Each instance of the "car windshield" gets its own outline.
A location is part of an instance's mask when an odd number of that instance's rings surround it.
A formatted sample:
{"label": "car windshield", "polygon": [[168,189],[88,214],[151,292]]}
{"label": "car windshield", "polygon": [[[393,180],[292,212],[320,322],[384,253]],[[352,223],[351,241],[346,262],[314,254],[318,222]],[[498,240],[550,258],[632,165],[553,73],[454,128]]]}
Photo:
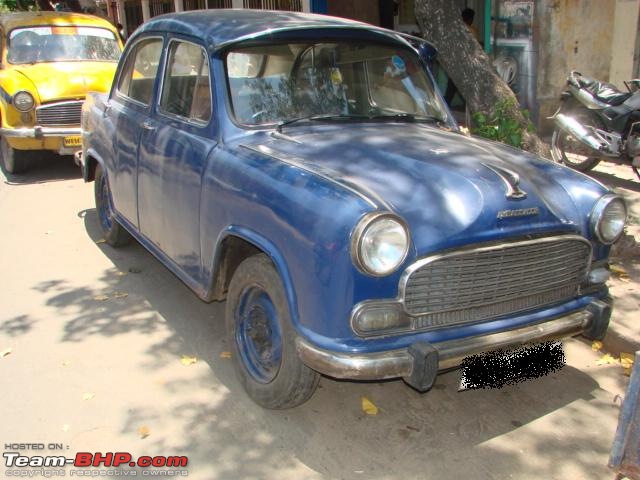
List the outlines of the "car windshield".
{"label": "car windshield", "polygon": [[17,64],[68,61],[97,61],[116,62],[120,54],[120,48],[113,32],[103,28],[72,26],[39,26],[27,28],[17,28],[11,31],[9,37],[7,57],[8,63]]}
{"label": "car windshield", "polygon": [[449,123],[447,109],[435,93],[433,84],[415,52],[402,46],[345,42],[325,43],[286,43],[240,47],[230,50],[225,58],[233,113],[237,122],[247,126],[278,124],[290,124],[298,120],[326,121],[371,118],[399,121],[410,119]]}

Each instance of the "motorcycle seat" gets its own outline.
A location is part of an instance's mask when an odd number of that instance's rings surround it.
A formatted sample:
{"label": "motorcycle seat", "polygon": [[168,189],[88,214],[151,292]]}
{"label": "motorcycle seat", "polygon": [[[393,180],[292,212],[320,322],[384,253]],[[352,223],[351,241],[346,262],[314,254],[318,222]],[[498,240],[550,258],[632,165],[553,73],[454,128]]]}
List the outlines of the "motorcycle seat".
{"label": "motorcycle seat", "polygon": [[598,100],[612,106],[617,106],[625,102],[632,94],[628,92],[623,92],[618,89],[614,85],[587,77],[582,76],[577,79],[580,85]]}

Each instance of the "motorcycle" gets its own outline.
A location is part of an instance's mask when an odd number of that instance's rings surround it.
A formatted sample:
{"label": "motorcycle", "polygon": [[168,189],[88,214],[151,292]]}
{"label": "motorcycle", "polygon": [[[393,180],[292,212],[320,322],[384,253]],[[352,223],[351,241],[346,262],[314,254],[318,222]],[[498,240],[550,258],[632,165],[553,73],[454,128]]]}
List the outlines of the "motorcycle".
{"label": "motorcycle", "polygon": [[561,94],[561,104],[557,112],[551,117],[555,123],[551,147],[553,160],[583,172],[591,170],[605,157],[618,159],[624,163],[629,163],[640,180],[640,78],[625,82],[628,92],[623,92],[612,85],[585,76],[573,70],[567,79],[568,89]]}

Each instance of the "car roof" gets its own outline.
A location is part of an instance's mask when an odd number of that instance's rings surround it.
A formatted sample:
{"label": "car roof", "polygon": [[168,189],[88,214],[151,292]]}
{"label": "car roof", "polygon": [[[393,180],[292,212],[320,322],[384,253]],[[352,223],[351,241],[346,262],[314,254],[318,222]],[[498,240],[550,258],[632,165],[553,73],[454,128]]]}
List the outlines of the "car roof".
{"label": "car roof", "polygon": [[64,26],[73,25],[94,26],[106,28],[116,32],[115,27],[107,20],[103,18],[91,15],[68,12],[46,11],[40,12],[17,12],[4,14],[0,15],[0,24],[6,32],[17,27],[23,27],[43,25],[59,25]]}
{"label": "car roof", "polygon": [[170,14],[155,17],[138,28],[133,36],[137,36],[144,33],[157,31],[188,35],[206,39],[208,45],[218,48],[241,41],[282,31],[289,31],[301,29],[337,29],[352,28],[378,32],[398,38],[398,33],[353,20],[339,18],[323,15],[284,11],[274,11],[243,9],[211,9],[190,11]]}

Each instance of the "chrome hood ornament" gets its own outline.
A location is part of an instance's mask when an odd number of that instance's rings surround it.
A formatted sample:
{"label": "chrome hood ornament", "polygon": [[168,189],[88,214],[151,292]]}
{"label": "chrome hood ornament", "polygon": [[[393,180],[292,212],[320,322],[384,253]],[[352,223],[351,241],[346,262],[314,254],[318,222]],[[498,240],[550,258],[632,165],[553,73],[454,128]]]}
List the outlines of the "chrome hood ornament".
{"label": "chrome hood ornament", "polygon": [[507,188],[506,194],[506,198],[509,199],[519,200],[527,197],[527,193],[519,188],[520,177],[517,173],[505,168],[486,164],[485,162],[481,164],[492,171],[503,180]]}

